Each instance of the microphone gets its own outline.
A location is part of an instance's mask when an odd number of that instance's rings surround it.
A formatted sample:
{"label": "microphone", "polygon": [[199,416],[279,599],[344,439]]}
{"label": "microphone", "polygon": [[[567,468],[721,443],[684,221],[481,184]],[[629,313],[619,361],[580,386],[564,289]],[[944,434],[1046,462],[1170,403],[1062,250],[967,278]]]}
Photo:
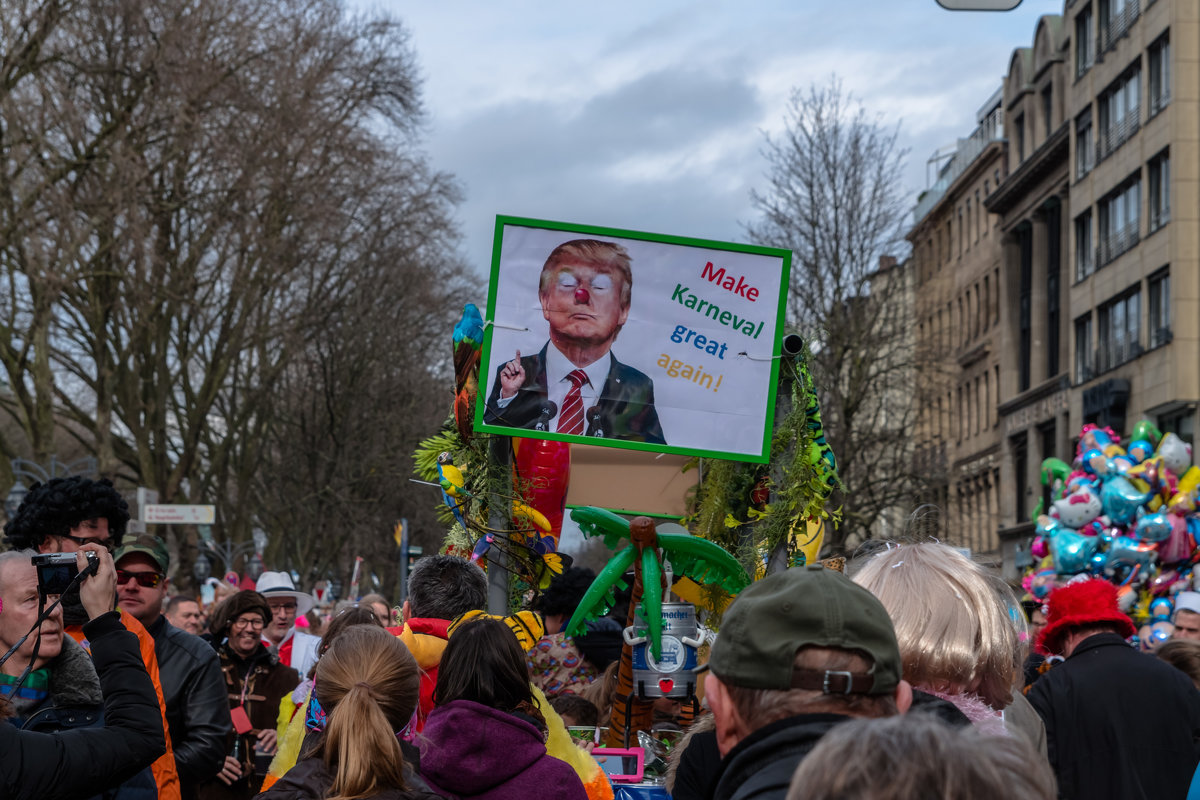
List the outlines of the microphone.
{"label": "microphone", "polygon": [[602,418],[601,412],[598,406],[593,406],[586,410],[585,414],[588,424],[589,435],[597,437],[604,437],[604,432],[601,424]]}
{"label": "microphone", "polygon": [[545,432],[549,430],[549,423],[558,413],[558,405],[552,401],[547,400],[542,405],[540,411],[540,415],[534,428],[534,430]]}

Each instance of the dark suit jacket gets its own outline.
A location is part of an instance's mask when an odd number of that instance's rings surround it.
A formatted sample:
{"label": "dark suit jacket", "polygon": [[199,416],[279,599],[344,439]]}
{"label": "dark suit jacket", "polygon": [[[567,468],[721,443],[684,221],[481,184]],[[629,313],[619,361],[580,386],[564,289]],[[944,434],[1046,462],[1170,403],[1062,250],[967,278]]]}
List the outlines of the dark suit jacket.
{"label": "dark suit jacket", "polygon": [[[585,409],[586,435],[659,444],[666,444],[654,404],[652,380],[645,374],[612,358],[609,373],[595,406]],[[540,422],[549,431],[552,418],[547,405],[548,387],[545,365],[548,342],[537,355],[522,357],[521,361],[525,374],[524,384],[506,408],[497,406],[501,385],[498,371],[485,409],[484,423],[537,431]]]}

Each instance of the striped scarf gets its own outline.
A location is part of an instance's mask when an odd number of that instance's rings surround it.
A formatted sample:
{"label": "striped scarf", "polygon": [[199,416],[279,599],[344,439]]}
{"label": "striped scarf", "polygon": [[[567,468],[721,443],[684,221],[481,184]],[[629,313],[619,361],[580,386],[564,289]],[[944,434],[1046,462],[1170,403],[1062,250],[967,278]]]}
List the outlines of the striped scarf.
{"label": "striped scarf", "polygon": [[50,672],[48,668],[33,670],[14,696],[14,688],[19,676],[0,674],[0,694],[9,699],[19,715],[23,715],[26,711],[36,708],[44,702],[49,693],[49,682]]}

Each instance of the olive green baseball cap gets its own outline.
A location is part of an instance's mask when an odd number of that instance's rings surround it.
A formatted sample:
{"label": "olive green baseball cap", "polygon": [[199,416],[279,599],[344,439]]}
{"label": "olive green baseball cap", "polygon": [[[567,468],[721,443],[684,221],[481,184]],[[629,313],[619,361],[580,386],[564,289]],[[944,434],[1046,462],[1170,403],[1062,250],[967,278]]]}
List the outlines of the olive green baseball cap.
{"label": "olive green baseball cap", "polygon": [[[852,582],[841,573],[814,563],[771,575],[750,585],[737,596],[723,616],[720,632],[712,648],[709,668],[724,683],[745,688],[769,690],[818,689],[830,694],[859,694],[880,695],[893,693],[901,679],[902,663],[892,622],[880,601],[864,588]],[[794,670],[796,652],[804,646],[819,646],[856,651],[874,662],[869,673],[829,672],[814,674],[813,670]]]}
{"label": "olive green baseball cap", "polygon": [[117,549],[113,555],[114,563],[118,562],[127,555],[137,553],[145,555],[156,563],[165,576],[169,566],[169,555],[165,543],[161,538],[147,534],[138,535],[132,542],[127,542]]}

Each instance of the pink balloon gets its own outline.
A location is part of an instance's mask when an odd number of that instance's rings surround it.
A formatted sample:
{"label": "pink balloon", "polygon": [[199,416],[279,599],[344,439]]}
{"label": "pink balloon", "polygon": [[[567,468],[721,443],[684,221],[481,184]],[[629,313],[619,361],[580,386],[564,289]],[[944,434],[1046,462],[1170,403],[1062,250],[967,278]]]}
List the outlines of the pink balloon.
{"label": "pink balloon", "polygon": [[1175,514],[1166,514],[1171,524],[1171,532],[1167,539],[1158,544],[1160,564],[1174,564],[1189,560],[1196,546],[1196,542],[1192,534],[1188,529],[1185,517]]}

